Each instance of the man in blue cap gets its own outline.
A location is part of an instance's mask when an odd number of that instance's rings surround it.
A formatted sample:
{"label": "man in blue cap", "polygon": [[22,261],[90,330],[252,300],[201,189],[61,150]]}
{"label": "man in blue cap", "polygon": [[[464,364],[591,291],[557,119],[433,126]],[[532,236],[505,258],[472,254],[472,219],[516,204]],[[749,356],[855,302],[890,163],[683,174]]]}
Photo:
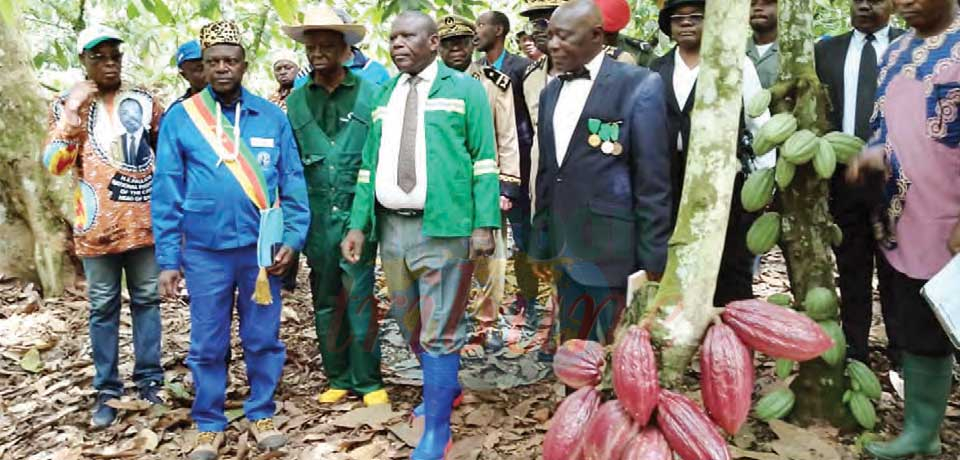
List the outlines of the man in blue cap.
{"label": "man in blue cap", "polygon": [[192,40],[181,45],[178,49],[176,58],[180,76],[188,82],[189,86],[185,93],[174,102],[171,106],[184,100],[203,90],[207,84],[204,72],[200,45],[197,40]]}

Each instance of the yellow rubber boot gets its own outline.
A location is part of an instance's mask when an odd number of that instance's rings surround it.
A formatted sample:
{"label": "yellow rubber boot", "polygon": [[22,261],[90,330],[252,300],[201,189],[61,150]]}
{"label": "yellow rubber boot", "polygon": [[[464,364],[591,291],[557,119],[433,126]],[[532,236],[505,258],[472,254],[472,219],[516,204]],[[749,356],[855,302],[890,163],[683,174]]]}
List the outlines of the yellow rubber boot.
{"label": "yellow rubber boot", "polygon": [[367,394],[363,396],[363,399],[365,406],[370,406],[382,404],[389,404],[390,400],[388,394],[385,389],[380,389]]}
{"label": "yellow rubber boot", "polygon": [[348,394],[348,390],[332,388],[317,396],[318,402],[322,404],[331,404],[336,403],[344,399]]}

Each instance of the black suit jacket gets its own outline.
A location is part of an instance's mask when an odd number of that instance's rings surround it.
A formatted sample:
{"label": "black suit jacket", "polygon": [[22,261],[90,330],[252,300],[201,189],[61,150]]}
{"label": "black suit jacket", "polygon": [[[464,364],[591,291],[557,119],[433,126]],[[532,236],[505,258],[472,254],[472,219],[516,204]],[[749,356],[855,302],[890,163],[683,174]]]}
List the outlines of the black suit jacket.
{"label": "black suit jacket", "polygon": [[[591,286],[625,287],[628,275],[639,269],[662,273],[666,264],[668,240],[672,231],[670,211],[671,201],[670,168],[664,86],[659,75],[646,69],[621,63],[605,57],[574,131],[562,165],[558,164],[553,125],[554,116],[571,116],[555,112],[563,81],[556,79],[549,83],[540,96],[540,118],[537,132],[540,151],[531,257],[541,260],[558,258],[563,270],[580,284]],[[621,122],[619,141],[624,148],[620,156],[607,155],[588,144],[590,117],[606,122]]]}
{"label": "black suit jacket", "polygon": [[[825,86],[830,102],[828,117],[832,131],[842,131],[843,114],[845,109],[844,98],[845,87],[844,72],[846,55],[853,36],[853,30],[844,34],[817,42],[815,49],[815,62],[819,81]],[[842,227],[853,225],[868,224],[869,210],[874,206],[881,186],[878,178],[872,178],[862,186],[847,184],[844,179],[845,166],[839,165],[838,170],[831,180],[830,207],[836,221]],[[889,34],[891,42],[903,34],[904,30],[891,27]]]}
{"label": "black suit jacket", "polygon": [[[691,128],[691,114],[695,103],[696,83],[683,108],[679,106],[673,84],[673,79],[675,68],[675,55],[678,49],[674,48],[665,55],[654,60],[649,67],[653,71],[659,73],[664,83],[665,97],[668,125],[668,139],[670,139],[671,176],[672,191],[674,199],[672,206],[672,214],[675,218],[679,204],[685,170],[686,157],[685,153],[689,144]],[[682,136],[682,150],[676,148],[678,136]]]}
{"label": "black suit jacket", "polygon": [[[514,96],[514,106],[520,156],[520,163],[522,184],[525,188],[529,180],[531,164],[530,153],[534,138],[533,129],[523,90],[523,80],[527,67],[532,64],[532,61],[522,56],[515,55],[504,50],[505,55],[501,71],[510,77]],[[484,58],[477,62],[483,65],[488,65]]]}

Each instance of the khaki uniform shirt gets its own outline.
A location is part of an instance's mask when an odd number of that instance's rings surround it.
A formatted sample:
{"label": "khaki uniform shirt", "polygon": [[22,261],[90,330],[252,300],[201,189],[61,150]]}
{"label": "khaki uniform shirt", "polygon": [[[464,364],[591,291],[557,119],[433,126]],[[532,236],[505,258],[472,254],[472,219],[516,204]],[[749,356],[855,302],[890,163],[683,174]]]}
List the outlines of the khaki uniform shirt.
{"label": "khaki uniform shirt", "polygon": [[500,171],[501,194],[512,199],[516,198],[519,192],[520,178],[519,146],[514,107],[514,100],[510,77],[506,74],[488,66],[484,67],[474,62],[464,71],[481,82],[486,92],[493,115],[496,140],[497,159]]}

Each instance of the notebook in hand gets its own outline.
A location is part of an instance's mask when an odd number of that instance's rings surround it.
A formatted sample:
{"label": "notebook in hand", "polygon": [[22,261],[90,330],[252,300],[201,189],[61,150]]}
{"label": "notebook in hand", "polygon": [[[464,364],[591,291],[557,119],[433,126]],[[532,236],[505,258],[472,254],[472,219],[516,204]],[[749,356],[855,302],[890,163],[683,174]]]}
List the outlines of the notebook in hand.
{"label": "notebook in hand", "polygon": [[931,307],[955,347],[960,348],[960,254],[958,254],[939,272],[925,284],[921,291],[923,296]]}

